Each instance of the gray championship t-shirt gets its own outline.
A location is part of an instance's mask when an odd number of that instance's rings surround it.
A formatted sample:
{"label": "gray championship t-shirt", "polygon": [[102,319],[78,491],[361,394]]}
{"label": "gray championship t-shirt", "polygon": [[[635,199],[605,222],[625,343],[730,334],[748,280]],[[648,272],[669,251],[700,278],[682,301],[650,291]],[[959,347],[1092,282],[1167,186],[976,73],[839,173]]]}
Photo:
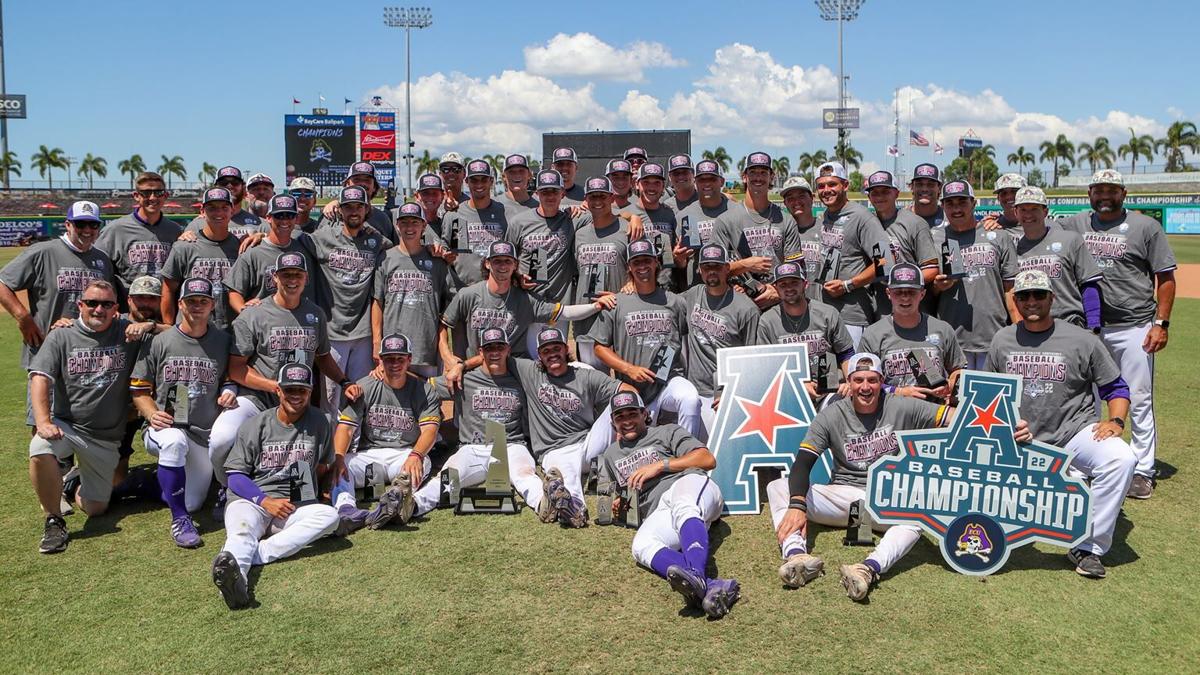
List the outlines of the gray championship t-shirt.
{"label": "gray championship t-shirt", "polygon": [[539,257],[539,280],[529,292],[546,300],[561,302],[569,298],[571,286],[576,274],[576,262],[574,254],[575,226],[568,211],[560,209],[555,216],[548,218],[543,216],[536,210],[528,210],[511,218],[505,237],[517,250],[520,271],[527,274],[534,253]]}
{"label": "gray championship t-shirt", "polygon": [[824,304],[810,302],[806,312],[801,317],[794,317],[784,312],[782,303],[770,308],[759,318],[757,344],[788,344],[801,343],[807,345],[809,362],[809,379],[816,379],[819,373],[821,357],[826,353],[851,355],[854,349],[852,339],[836,310]]}
{"label": "gray championship t-shirt", "polygon": [[722,348],[743,346],[756,344],[759,328],[760,313],[755,303],[743,294],[729,289],[723,296],[715,297],[708,295],[706,285],[696,285],[683,293],[682,297],[687,307],[687,379],[693,383],[701,397],[713,397],[716,392],[717,351]]}
{"label": "gray championship t-shirt", "polygon": [[133,384],[145,383],[153,386],[155,400],[160,410],[166,410],[174,390],[179,384],[186,384],[188,393],[188,424],[186,434],[195,442],[207,447],[212,424],[221,411],[217,404],[226,376],[232,339],[228,332],[211,328],[201,338],[194,338],[184,333],[176,326],[154,336],[144,357],[139,360],[132,371]]}
{"label": "gray championship t-shirt", "polygon": [[548,302],[513,286],[504,295],[496,295],[488,288],[486,281],[480,281],[460,291],[450,302],[441,319],[443,323],[452,329],[466,331],[467,357],[478,353],[480,333],[487,328],[499,328],[505,331],[514,356],[522,356],[527,354],[525,334],[530,324],[535,322],[554,323],[563,305],[555,302]]}
{"label": "gray championship t-shirt", "polygon": [[[682,349],[683,337],[688,331],[688,305],[681,296],[659,288],[646,296],[636,293],[619,295],[614,309],[601,312],[592,333],[596,343],[612,348],[618,357],[634,365],[649,368],[656,354],[666,345],[675,350],[675,356],[670,369],[670,377],[681,377],[685,375]],[[651,402],[666,384],[656,380],[649,383],[627,382],[637,388],[644,401]]]}
{"label": "gray championship t-shirt", "polygon": [[935,212],[930,217],[922,216],[918,214],[910,208],[908,210],[912,211],[915,216],[922,219],[930,229],[945,227],[945,213],[941,206],[938,206]]}
{"label": "gray championship t-shirt", "polygon": [[524,209],[509,210],[500,202],[492,199],[487,207],[476,209],[468,202],[461,203],[456,211],[446,212],[442,217],[440,236],[448,245],[451,238],[451,232],[457,228],[459,248],[470,249],[470,253],[459,253],[451,269],[451,279],[456,292],[484,279],[482,263],[488,254],[491,243],[505,238],[511,220]]}
{"label": "gray championship t-shirt", "polygon": [[[677,241],[676,228],[677,216],[675,211],[660,202],[659,206],[651,210],[644,209],[640,198],[636,198],[618,212],[622,214],[639,215],[642,220],[644,237],[658,246],[664,247],[670,252],[674,247]],[[663,287],[670,288],[672,281],[672,271],[664,267],[659,271],[658,282]],[[628,222],[622,218],[622,223]]]}
{"label": "gray championship t-shirt", "polygon": [[563,208],[582,204],[586,198],[584,186],[580,183],[576,182],[569,188],[565,190],[561,204]]}
{"label": "gray championship t-shirt", "polygon": [[446,264],[442,259],[433,257],[423,247],[413,256],[395,246],[386,252],[374,278],[374,299],[381,303],[383,310],[382,334],[402,333],[409,338],[413,365],[432,366],[438,363],[437,337],[440,324],[439,320],[451,297],[449,275]]}
{"label": "gray championship t-shirt", "polygon": [[1100,421],[1094,387],[1112,383],[1121,374],[1104,343],[1093,333],[1057,318],[1050,329],[1039,333],[1030,332],[1021,324],[1005,327],[997,333],[988,352],[985,370],[1020,375],[1024,378],[1019,416],[1026,420],[1035,439],[1061,448],[1085,426]]}
{"label": "gray championship t-shirt", "polygon": [[335,458],[332,437],[333,424],[328,415],[316,408],[310,406],[302,417],[292,426],[279,420],[277,407],[269,408],[251,419],[240,428],[235,443],[225,462],[226,473],[243,473],[253,480],[268,497],[289,499],[291,490],[291,466],[300,461],[307,462],[311,474],[308,478],[313,486],[318,486],[318,464],[332,464]]}
{"label": "gray championship t-shirt", "polygon": [[494,421],[504,425],[507,442],[528,446],[528,437],[526,429],[526,397],[520,383],[512,373],[493,377],[487,373],[486,368],[482,367],[465,372],[462,381],[462,390],[451,397],[443,375],[430,381],[438,396],[443,400],[457,399],[456,413],[459,430],[460,445],[486,445],[486,422]]}
{"label": "gray championship t-shirt", "polygon": [[[940,253],[934,246],[930,229],[924,220],[908,209],[900,209],[891,219],[879,220],[889,240],[893,263],[907,262],[923,267],[934,267],[938,264]],[[882,317],[892,314],[891,302],[885,293],[886,283],[878,283],[873,285],[877,314]]]}
{"label": "gray championship t-shirt", "polygon": [[[876,245],[880,245],[880,254],[890,256],[889,241],[878,220],[866,207],[854,202],[850,202],[836,214],[826,210],[821,219],[821,240],[826,251],[840,250],[840,263],[838,267],[837,277],[842,280],[852,279],[873,263],[872,253]],[[866,326],[875,321],[876,315],[872,294],[869,287],[860,287],[837,298],[822,290],[822,301],[839,310],[846,325]],[[811,283],[819,286],[820,282],[814,279]]]}
{"label": "gray championship t-shirt", "polygon": [[[791,213],[775,204],[770,204],[764,212],[752,211],[744,202],[731,204],[719,218],[713,227],[712,240],[727,249],[737,260],[759,255],[771,259],[772,267],[786,260],[788,255],[801,251],[799,232]],[[774,277],[773,272],[756,276],[763,281],[772,282]]]}
{"label": "gray championship t-shirt", "polygon": [[1086,327],[1081,289],[1084,283],[1099,281],[1102,275],[1092,256],[1087,250],[1082,237],[1077,233],[1051,224],[1042,240],[1033,241],[1023,236],[1015,240],[1019,270],[1041,270],[1049,277],[1054,297],[1051,311],[1055,317]]}
{"label": "gray championship t-shirt", "polygon": [[315,303],[322,304],[317,291],[319,276],[311,242],[307,234],[301,233],[298,237],[292,238],[286,246],[281,247],[267,239],[239,256],[226,276],[225,285],[228,290],[236,291],[246,300],[257,298],[266,298],[274,295],[277,289],[274,277],[275,265],[278,256],[286,252],[301,253],[306,259],[309,271],[302,297]]}
{"label": "gray championship t-shirt", "polygon": [[1018,271],[1018,263],[1015,248],[1011,237],[999,231],[985,231],[981,226],[961,232],[946,226],[932,231],[935,245],[940,252],[942,243],[948,238],[958,241],[967,277],[958,280],[949,290],[935,297],[936,315],[954,327],[961,347],[965,352],[986,352],[997,330],[1007,324],[1009,316],[1005,300],[1005,283],[1014,279]]}
{"label": "gray championship t-shirt", "polygon": [[[393,244],[399,242],[399,237],[394,227],[392,214],[382,209],[377,208],[372,205],[365,220],[365,224],[374,228]],[[341,220],[340,213],[335,212],[334,217],[330,219],[322,217],[318,228],[329,227],[335,229],[341,229]]]}
{"label": "gray championship t-shirt", "polygon": [[429,425],[437,427],[442,423],[441,400],[432,386],[425,380],[409,376],[402,388],[393,388],[386,382],[367,375],[357,382],[363,391],[362,396],[342,409],[338,423],[356,427],[358,441],[357,453],[373,449],[392,449],[411,448],[420,437],[421,427]]}
{"label": "gray championship t-shirt", "polygon": [[[247,358],[249,366],[265,378],[275,381],[280,365],[291,362],[301,362],[314,368],[315,357],[330,353],[328,324],[323,310],[310,301],[302,300],[295,309],[286,309],[276,304],[274,297],[268,297],[259,305],[246,308],[232,323],[233,343],[230,352]],[[242,387],[240,394],[252,398],[261,410],[278,404],[277,397],[272,393]]]}
{"label": "gray championship t-shirt", "polygon": [[351,237],[340,227],[321,227],[312,237],[318,264],[324,280],[324,288],[331,300],[329,308],[329,336],[331,340],[346,341],[371,336],[370,309],[374,288],[374,276],[386,249],[391,247],[391,242],[372,227],[364,225],[355,236]]}
{"label": "gray championship t-shirt", "polygon": [[214,298],[214,308],[210,321],[219,328],[227,330],[234,317],[224,286],[224,280],[238,257],[239,239],[231,234],[221,241],[210,240],[201,230],[194,242],[178,242],[173,246],[161,273],[163,279],[181,282],[189,278],[204,278],[212,283]]}
{"label": "gray championship t-shirt", "polygon": [[[239,240],[250,234],[264,232],[267,226],[262,219],[245,209],[241,209],[231,217],[228,227],[228,232]],[[199,215],[186,226],[185,231],[192,232],[199,234],[207,222],[203,215]]]}
{"label": "gray championship t-shirt", "polygon": [[[692,246],[700,247],[714,241],[714,233],[719,219],[733,206],[738,207],[722,195],[720,205],[710,208],[702,206],[698,199],[690,202],[683,208],[676,207],[676,241],[682,241],[684,217],[688,219],[688,225],[693,237]],[[688,288],[701,282],[698,273],[698,248],[694,251],[688,266],[685,283]],[[732,253],[736,253],[726,244],[726,248]]]}
{"label": "gray championship t-shirt", "polygon": [[822,286],[818,279],[824,261],[825,249],[822,243],[821,234],[823,230],[820,221],[816,221],[807,228],[803,228],[798,223],[797,228],[799,240],[799,257],[794,253],[788,259],[799,263],[801,258],[805,269],[807,283],[805,295],[809,300],[821,302],[822,292]]}
{"label": "gray championship t-shirt", "polygon": [[534,209],[538,207],[540,202],[533,195],[529,195],[523,202],[518,202],[506,192],[492,198],[493,200],[503,205],[509,214],[514,215],[521,213],[523,210]]}
{"label": "gray championship t-shirt", "polygon": [[616,380],[597,370],[568,365],[567,370],[562,376],[551,376],[539,363],[522,358],[509,360],[509,372],[514,372],[522,386],[529,405],[527,419],[532,443],[530,448],[536,458],[547,452],[583,441],[599,414],[608,404],[609,399],[618,392],[620,385]]}
{"label": "gray championship t-shirt", "polygon": [[966,367],[966,358],[958,343],[954,329],[944,321],[922,313],[918,325],[913,328],[906,328],[895,324],[892,316],[883,317],[864,331],[859,347],[860,351],[878,355],[881,361],[885,383],[896,387],[916,385],[916,379],[910,368],[907,357],[910,352],[921,350],[936,370],[944,377],[948,377],[949,373]]}
{"label": "gray championship t-shirt", "polygon": [[[598,274],[600,269],[604,269],[606,283],[600,290],[618,292],[628,280],[625,258],[629,241],[625,221],[618,218],[606,227],[597,229],[590,212],[584,212],[575,221],[575,257],[578,274],[572,304],[580,304],[595,301],[586,297],[592,276]],[[573,322],[574,337],[577,341],[595,342],[589,333],[598,317],[594,315],[580,321]]]}
{"label": "gray championship t-shirt", "polygon": [[122,281],[125,290],[139,276],[158,276],[167,259],[173,244],[183,231],[183,225],[162,215],[157,224],[151,225],[140,219],[135,212],[105,224],[94,245],[109,254],[118,278]]}
{"label": "gray championship t-shirt", "polygon": [[[618,440],[609,445],[600,456],[598,486],[613,485],[627,503],[629,498],[627,486],[629,477],[640,468],[654,464],[661,464],[664,460],[678,458],[706,446],[680,426],[673,424],[649,427],[643,437],[634,442]],[[656,509],[662,497],[678,479],[686,475],[705,475],[701,469],[690,468],[680,472],[662,473],[644,482],[639,494],[639,516],[643,520]]]}

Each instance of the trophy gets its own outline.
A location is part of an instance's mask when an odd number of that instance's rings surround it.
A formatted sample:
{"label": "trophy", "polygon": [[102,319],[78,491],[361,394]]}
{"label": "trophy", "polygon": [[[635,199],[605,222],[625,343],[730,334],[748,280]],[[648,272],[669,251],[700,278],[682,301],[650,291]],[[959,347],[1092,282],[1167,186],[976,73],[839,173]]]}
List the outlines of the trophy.
{"label": "trophy", "polygon": [[764,292],[765,288],[764,284],[751,274],[743,274],[734,279],[735,283],[742,287],[746,296],[752,299],[756,298]]}
{"label": "trophy", "polygon": [[863,500],[858,500],[850,504],[848,524],[845,536],[843,540],[843,546],[874,546],[873,530],[874,522],[866,508]]}
{"label": "trophy", "polygon": [[456,515],[471,514],[516,514],[519,510],[516,500],[516,492],[511,486],[509,476],[505,427],[497,421],[489,420],[486,426],[486,439],[492,441],[492,451],[485,481],[482,486],[461,488],[455,511]]}
{"label": "trophy", "polygon": [[636,529],[640,526],[640,499],[639,490],[629,488],[626,506],[622,510],[624,517],[624,525],[629,528]]}
{"label": "trophy", "polygon": [[608,265],[596,263],[591,266],[591,271],[588,278],[587,290],[585,295],[586,299],[594,301],[599,298],[602,292],[607,290]]}
{"label": "trophy", "polygon": [[840,261],[841,257],[840,249],[833,248],[826,249],[818,279],[822,284],[832,281],[839,280]]}
{"label": "trophy", "polygon": [[180,382],[174,385],[170,390],[168,394],[167,409],[173,416],[172,426],[176,428],[186,428],[190,426],[189,417],[190,400],[188,383]]}
{"label": "trophy", "polygon": [[876,279],[886,279],[890,277],[892,265],[892,259],[884,252],[890,250],[890,244],[883,242],[876,242],[872,247],[871,255],[876,272]]}
{"label": "trophy", "polygon": [[543,266],[542,259],[542,249],[534,249],[531,254],[528,266],[528,271],[527,275],[530,281],[537,283],[546,281],[541,276]]}
{"label": "trophy", "polygon": [[[907,353],[906,358],[910,371],[914,378],[916,386],[931,389],[936,389],[947,384],[947,380],[941,367],[937,365],[924,349],[914,349]],[[945,403],[942,399],[932,397],[928,400],[938,403]]]}
{"label": "trophy", "polygon": [[961,248],[958,242],[947,237],[942,243],[941,248],[941,253],[940,272],[948,278],[957,279],[967,277],[961,253]]}
{"label": "trophy", "polygon": [[651,362],[649,369],[654,372],[656,380],[666,383],[670,378],[670,373],[674,362],[676,351],[670,344],[663,344],[655,354]]}
{"label": "trophy", "polygon": [[837,391],[840,384],[840,370],[837,365],[836,357],[833,353],[827,352],[818,356],[816,371],[813,378],[818,395],[828,394]]}
{"label": "trophy", "polygon": [[617,490],[616,483],[607,483],[603,485],[597,485],[597,513],[595,521],[596,525],[613,525],[613,517],[612,510],[614,493]]}
{"label": "trophy", "polygon": [[288,467],[289,489],[289,501],[298,506],[316,503],[317,499],[316,489],[313,483],[313,473],[308,462],[304,460],[297,460]]}
{"label": "trophy", "polygon": [[657,231],[654,234],[653,243],[660,255],[660,261],[663,269],[674,269],[674,259],[669,240],[664,244],[664,233]]}
{"label": "trophy", "polygon": [[364,473],[364,486],[358,489],[358,499],[365,501],[376,501],[386,492],[390,485],[387,479],[387,470],[384,464],[376,462],[366,466]]}
{"label": "trophy", "polygon": [[439,497],[438,508],[445,508],[456,507],[459,502],[460,492],[461,490],[458,470],[453,468],[448,468],[441,471],[439,478],[441,489]]}
{"label": "trophy", "polygon": [[307,350],[299,349],[292,349],[287,354],[287,360],[284,362],[299,363],[311,366],[313,362],[311,358],[310,354]]}
{"label": "trophy", "polygon": [[449,224],[448,238],[447,242],[450,249],[453,253],[470,253],[471,249],[468,246],[469,242],[463,242],[462,223],[458,217],[454,217]]}
{"label": "trophy", "polygon": [[690,221],[690,216],[684,215],[681,222],[681,233],[680,235],[681,245],[694,251],[701,249],[701,244],[692,227]]}

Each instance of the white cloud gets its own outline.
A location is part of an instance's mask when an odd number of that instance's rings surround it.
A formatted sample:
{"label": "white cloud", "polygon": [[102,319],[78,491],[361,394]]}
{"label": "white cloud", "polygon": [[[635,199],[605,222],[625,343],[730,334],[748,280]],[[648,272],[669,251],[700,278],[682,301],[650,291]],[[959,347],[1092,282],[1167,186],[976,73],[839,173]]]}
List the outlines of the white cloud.
{"label": "white cloud", "polygon": [[544,45],[533,45],[525,47],[524,52],[526,70],[532,74],[550,77],[575,77],[619,81],[640,82],[644,80],[644,70],[652,68],[671,68],[686,65],[685,61],[673,57],[668,48],[660,43],[638,41],[619,49],[586,32],[581,32],[573,35],[562,33],[556,35]]}

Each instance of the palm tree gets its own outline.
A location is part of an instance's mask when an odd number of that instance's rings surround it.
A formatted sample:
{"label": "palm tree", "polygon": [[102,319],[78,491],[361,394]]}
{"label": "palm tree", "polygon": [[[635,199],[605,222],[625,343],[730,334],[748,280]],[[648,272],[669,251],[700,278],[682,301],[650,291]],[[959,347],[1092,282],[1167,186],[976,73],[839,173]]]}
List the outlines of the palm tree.
{"label": "palm tree", "polygon": [[39,150],[31,156],[31,167],[38,170],[40,176],[47,178],[49,188],[52,192],[52,170],[55,168],[66,168],[67,165],[65,153],[59,148],[48,149],[46,145],[40,145]]}
{"label": "palm tree", "polygon": [[[863,157],[862,153],[847,142],[843,144],[839,143],[834,152],[834,157],[839,159],[846,167],[860,168]],[[818,162],[817,166],[821,165]]]}
{"label": "palm tree", "polygon": [[162,163],[157,167],[156,171],[166,177],[168,182],[168,189],[171,189],[172,181],[172,177],[178,177],[182,180],[186,180],[186,171],[182,157],[177,155],[169,157],[166,155],[161,155]]}
{"label": "palm tree", "polygon": [[1171,124],[1165,136],[1154,143],[1155,149],[1161,152],[1166,160],[1165,171],[1170,172],[1187,171],[1188,167],[1184,160],[1183,149],[1189,149],[1193,152],[1200,152],[1200,136],[1194,123],[1186,121],[1176,121]]}
{"label": "palm tree", "polygon": [[772,166],[777,184],[781,185],[785,181],[790,169],[790,160],[785,156],[783,156],[772,160]]}
{"label": "palm tree", "polygon": [[1019,146],[1016,151],[1008,155],[1007,160],[1010,165],[1017,165],[1023,174],[1025,165],[1032,165],[1036,160],[1032,152],[1028,152],[1023,146]]}
{"label": "palm tree", "polygon": [[824,150],[818,150],[812,153],[801,153],[798,158],[797,170],[811,182],[813,182],[812,172],[827,161],[828,157]]}
{"label": "palm tree", "polygon": [[483,155],[482,159],[487,161],[492,170],[494,176],[500,176],[504,167],[504,155],[497,153],[493,154],[487,154]]}
{"label": "palm tree", "polygon": [[1086,162],[1090,170],[1095,171],[1098,165],[1102,165],[1106,168],[1112,168],[1115,159],[1115,155],[1106,137],[1102,136],[1096,138],[1094,143],[1090,144],[1086,142],[1080,144],[1077,148],[1077,161],[1081,164]]}
{"label": "palm tree", "polygon": [[427,173],[436,173],[439,162],[438,158],[431,155],[427,148],[421,156],[416,158],[416,171],[419,175]]}
{"label": "palm tree", "polygon": [[200,170],[197,175],[197,179],[202,186],[209,185],[210,183],[215,181],[218,169],[217,167],[204,161]]}
{"label": "palm tree", "polygon": [[1055,141],[1045,141],[1040,144],[1041,155],[1038,161],[1053,161],[1054,188],[1058,186],[1060,160],[1064,165],[1074,165],[1075,146],[1064,134],[1059,134]]}
{"label": "palm tree", "polygon": [[1136,162],[1139,156],[1145,157],[1147,164],[1153,160],[1154,152],[1154,139],[1148,134],[1138,136],[1132,127],[1129,129],[1131,136],[1129,142],[1119,146],[1117,150],[1118,155],[1123,158],[1131,154],[1131,174],[1135,173],[1136,169]]}
{"label": "palm tree", "polygon": [[[973,168],[977,159],[981,157],[985,157],[994,160],[995,156],[995,147],[991,144],[985,144],[971,153],[968,157],[968,180],[973,174]],[[980,162],[980,168],[978,186],[982,188],[983,180],[983,169],[982,162]]]}
{"label": "palm tree", "polygon": [[723,146],[718,146],[714,151],[705,150],[702,154],[702,159],[713,161],[717,163],[723,174],[728,172],[732,161],[732,158]]}
{"label": "palm tree", "polygon": [[134,179],[136,175],[146,170],[146,167],[143,159],[139,154],[135,154],[127,159],[118,161],[118,169],[121,174],[128,174],[130,177],[130,190],[134,190]]}
{"label": "palm tree", "polygon": [[107,163],[105,158],[94,156],[89,152],[80,162],[77,172],[78,176],[86,178],[88,181],[89,190],[93,188],[94,175],[103,178],[107,176]]}
{"label": "palm tree", "polygon": [[7,151],[4,155],[0,157],[0,175],[2,175],[3,183],[5,190],[10,189],[10,173],[20,177],[22,165],[14,151]]}

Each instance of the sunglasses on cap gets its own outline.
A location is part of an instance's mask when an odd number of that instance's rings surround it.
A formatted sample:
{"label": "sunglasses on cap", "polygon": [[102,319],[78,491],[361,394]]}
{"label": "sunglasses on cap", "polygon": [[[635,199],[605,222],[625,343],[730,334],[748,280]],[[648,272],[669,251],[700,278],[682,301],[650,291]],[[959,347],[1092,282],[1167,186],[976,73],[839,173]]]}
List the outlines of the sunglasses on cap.
{"label": "sunglasses on cap", "polygon": [[86,306],[93,309],[99,307],[106,310],[114,308],[117,304],[115,301],[109,300],[87,299],[82,299],[80,302]]}
{"label": "sunglasses on cap", "polygon": [[1048,296],[1049,292],[1047,290],[1034,290],[1015,292],[1014,297],[1018,300],[1034,299],[1038,301],[1045,300]]}

